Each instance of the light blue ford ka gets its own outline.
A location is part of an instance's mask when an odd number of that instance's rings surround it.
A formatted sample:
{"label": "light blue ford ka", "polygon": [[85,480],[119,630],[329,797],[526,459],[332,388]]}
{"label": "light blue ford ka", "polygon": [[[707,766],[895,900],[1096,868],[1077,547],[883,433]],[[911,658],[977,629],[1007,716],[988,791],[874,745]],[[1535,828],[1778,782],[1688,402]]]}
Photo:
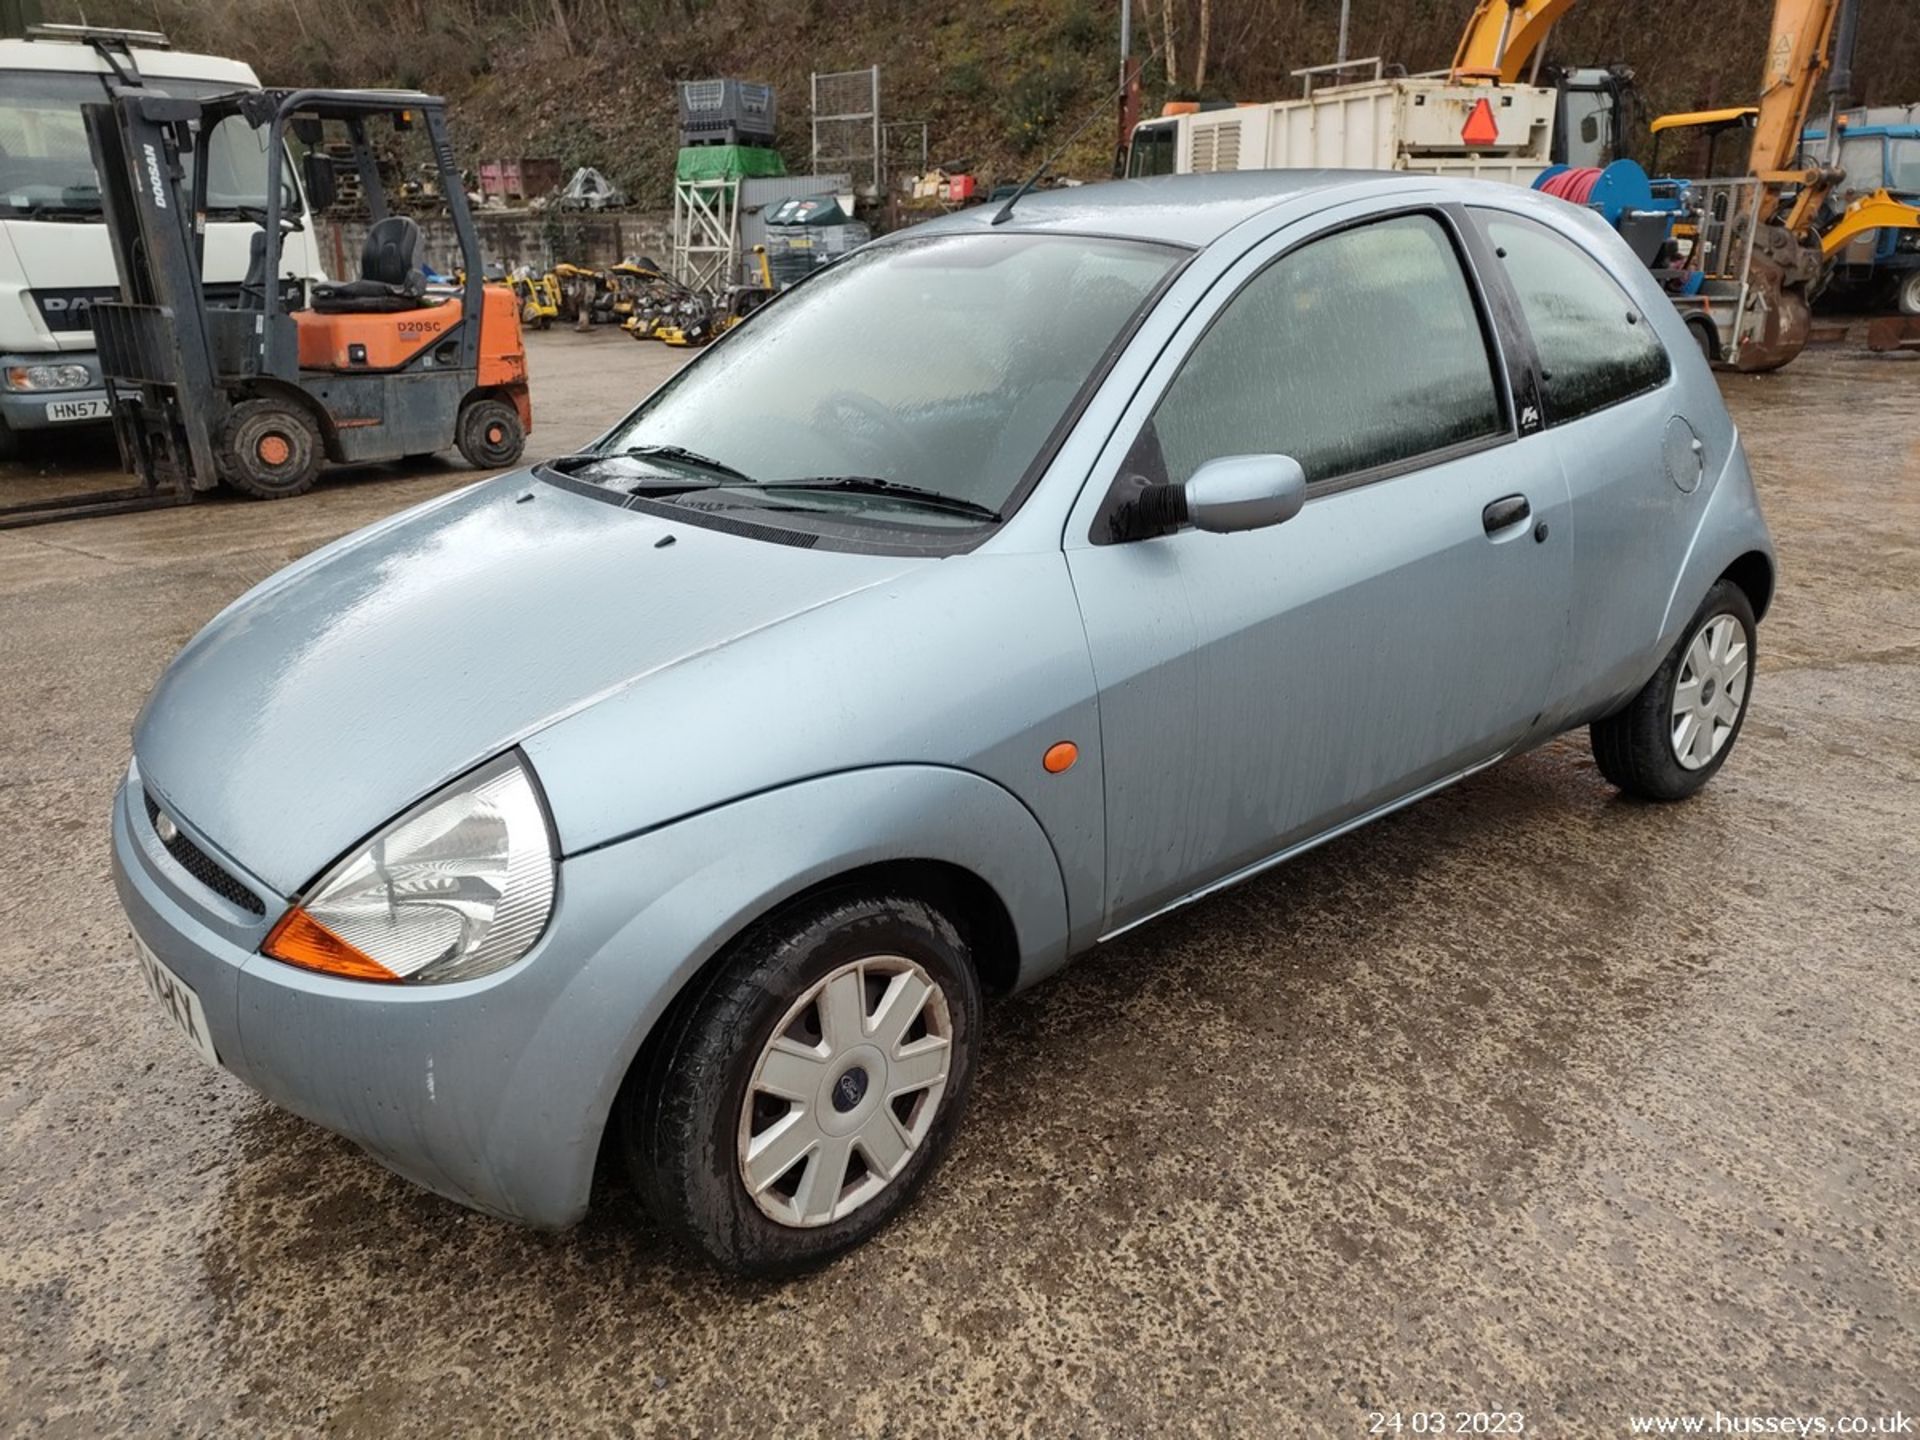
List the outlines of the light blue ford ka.
{"label": "light blue ford ka", "polygon": [[869,1236],[905,1203],[953,1139],[981,1053],[982,995],[1031,985],[1077,953],[1575,726],[1588,726],[1600,774],[1631,796],[1678,801],[1712,777],[1739,737],[1776,567],[1741,446],[1703,358],[1664,296],[1613,235],[1581,210],[1514,188],[1381,174],[1264,172],[1123,182],[1027,197],[999,224],[982,208],[876,242],[780,298],[661,387],[591,449],[451,493],[321,549],[239,598],[180,652],[143,710],[112,820],[115,873],[149,986],[201,1056],[447,1198],[548,1228],[580,1219],[604,1138],[656,1219],[731,1268],[764,1274],[816,1263]]}

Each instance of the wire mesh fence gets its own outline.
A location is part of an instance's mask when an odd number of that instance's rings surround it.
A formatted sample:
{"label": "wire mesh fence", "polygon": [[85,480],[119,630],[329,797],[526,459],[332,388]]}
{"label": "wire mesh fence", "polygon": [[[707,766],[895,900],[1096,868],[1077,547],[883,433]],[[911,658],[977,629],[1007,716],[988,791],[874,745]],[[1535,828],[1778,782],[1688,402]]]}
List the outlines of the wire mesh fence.
{"label": "wire mesh fence", "polygon": [[812,74],[812,168],[815,173],[840,172],[851,174],[856,189],[865,194],[877,194],[883,181],[883,169],[879,93],[879,67],[855,71]]}
{"label": "wire mesh fence", "polygon": [[881,173],[889,183],[899,185],[906,177],[923,174],[927,170],[929,161],[929,123],[925,121],[885,122],[881,128]]}

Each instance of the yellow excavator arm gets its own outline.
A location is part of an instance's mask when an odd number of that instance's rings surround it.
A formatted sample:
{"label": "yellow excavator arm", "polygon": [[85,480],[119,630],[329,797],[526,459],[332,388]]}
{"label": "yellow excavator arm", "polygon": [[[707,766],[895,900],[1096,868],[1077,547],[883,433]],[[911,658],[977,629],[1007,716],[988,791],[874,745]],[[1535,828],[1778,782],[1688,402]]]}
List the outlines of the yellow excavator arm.
{"label": "yellow excavator arm", "polygon": [[1805,178],[1797,164],[1803,131],[1810,116],[1816,94],[1830,64],[1830,45],[1840,6],[1837,0],[1775,0],[1750,153],[1750,172],[1762,180],[1799,180]]}
{"label": "yellow excavator arm", "polygon": [[1819,235],[1824,256],[1833,257],[1862,233],[1885,228],[1920,229],[1920,210],[1895,199],[1886,189],[1882,188],[1860,197],[1847,206],[1833,225]]}
{"label": "yellow excavator arm", "polygon": [[1573,5],[1573,0],[1480,0],[1461,38],[1449,74],[1454,81],[1487,81],[1509,84],[1519,81],[1543,46],[1556,20]]}

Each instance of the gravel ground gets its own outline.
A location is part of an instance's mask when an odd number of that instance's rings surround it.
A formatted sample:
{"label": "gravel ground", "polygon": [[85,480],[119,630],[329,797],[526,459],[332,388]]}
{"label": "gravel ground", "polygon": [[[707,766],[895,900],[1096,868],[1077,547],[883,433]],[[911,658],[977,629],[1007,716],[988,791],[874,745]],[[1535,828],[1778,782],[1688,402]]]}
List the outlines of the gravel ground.
{"label": "gravel ground", "polygon": [[[1692,804],[1650,809],[1616,799],[1571,736],[1125,939],[988,1016],[988,1049],[960,1146],[920,1203],[875,1243],[819,1275],[770,1287],[727,1282],[657,1238],[613,1183],[575,1232],[541,1236],[460,1211],[194,1062],[139,989],[106,866],[106,812],[137,707],[172,652],[239,590],[328,538],[471,478],[456,467],[337,476],[295,503],[223,503],[0,536],[0,1432],[17,1433],[1088,1435],[1367,1435],[1369,1410],[1519,1410],[1531,1435],[1627,1434],[1632,1415],[1668,1411],[1838,1416],[1920,1410],[1920,972],[1920,359],[1816,350],[1774,377],[1725,377],[1782,553],[1781,590],[1763,632],[1754,711],[1728,769]],[[681,358],[610,334],[533,336],[539,454],[587,440]],[[0,467],[0,492],[86,482],[113,454],[83,443],[37,465]]]}

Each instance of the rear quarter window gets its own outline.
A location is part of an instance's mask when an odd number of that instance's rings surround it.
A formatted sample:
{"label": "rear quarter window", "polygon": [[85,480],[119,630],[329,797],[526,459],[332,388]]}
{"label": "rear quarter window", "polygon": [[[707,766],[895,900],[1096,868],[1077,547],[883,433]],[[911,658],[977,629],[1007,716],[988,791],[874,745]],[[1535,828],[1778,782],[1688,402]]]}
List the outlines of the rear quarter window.
{"label": "rear quarter window", "polygon": [[1635,303],[1608,273],[1578,246],[1536,222],[1498,212],[1480,211],[1477,218],[1517,297],[1540,361],[1543,398],[1549,424],[1573,420],[1659,386],[1671,374],[1668,354]]}

